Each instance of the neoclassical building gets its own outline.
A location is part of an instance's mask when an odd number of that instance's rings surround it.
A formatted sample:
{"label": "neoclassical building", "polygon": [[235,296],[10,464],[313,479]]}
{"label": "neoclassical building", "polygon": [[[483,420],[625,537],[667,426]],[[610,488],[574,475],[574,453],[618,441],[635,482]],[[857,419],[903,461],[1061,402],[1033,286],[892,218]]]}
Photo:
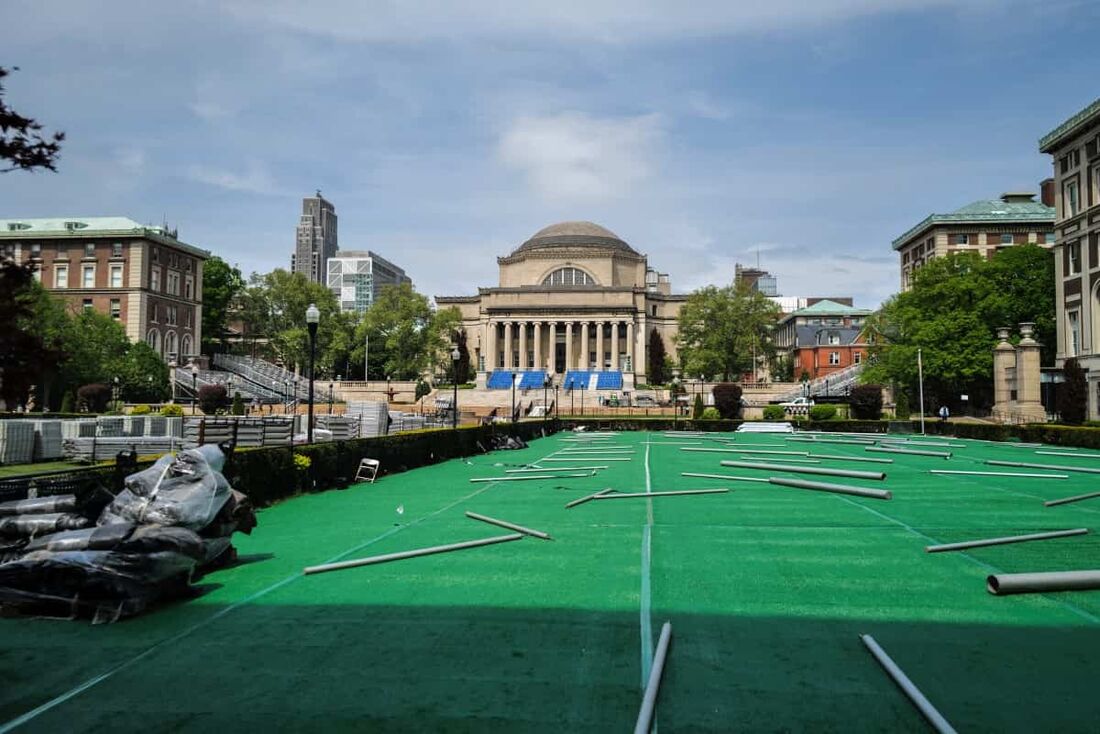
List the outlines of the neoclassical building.
{"label": "neoclassical building", "polygon": [[[544,372],[559,375],[565,387],[627,389],[646,382],[647,356],[650,332],[656,328],[670,357],[675,360],[677,317],[687,296],[672,294],[668,276],[650,268],[646,257],[606,228],[589,222],[561,222],[540,230],[510,253],[498,258],[499,286],[479,288],[475,296],[436,296],[438,307],[457,307],[461,312],[472,363],[477,365],[479,387],[510,387],[513,379],[524,379],[524,387],[535,387]],[[524,378],[511,378],[513,372],[530,373]]]}

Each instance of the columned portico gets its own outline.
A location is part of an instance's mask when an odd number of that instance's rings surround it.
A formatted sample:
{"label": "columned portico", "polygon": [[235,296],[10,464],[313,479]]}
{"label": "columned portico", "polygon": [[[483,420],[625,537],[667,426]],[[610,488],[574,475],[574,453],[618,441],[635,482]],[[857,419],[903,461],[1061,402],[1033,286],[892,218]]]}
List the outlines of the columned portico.
{"label": "columned portico", "polygon": [[504,355],[505,359],[504,364],[504,370],[512,370],[514,366],[513,353],[513,335],[512,322],[506,320],[504,327],[504,338],[505,344]]}

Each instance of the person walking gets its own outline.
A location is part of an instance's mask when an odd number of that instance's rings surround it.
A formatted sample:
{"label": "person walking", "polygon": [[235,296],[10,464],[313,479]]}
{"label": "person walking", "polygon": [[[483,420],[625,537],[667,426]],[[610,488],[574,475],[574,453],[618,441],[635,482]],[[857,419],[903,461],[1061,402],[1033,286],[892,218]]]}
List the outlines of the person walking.
{"label": "person walking", "polygon": [[946,405],[942,405],[939,410],[940,422],[946,424],[948,420],[949,416],[949,410]]}

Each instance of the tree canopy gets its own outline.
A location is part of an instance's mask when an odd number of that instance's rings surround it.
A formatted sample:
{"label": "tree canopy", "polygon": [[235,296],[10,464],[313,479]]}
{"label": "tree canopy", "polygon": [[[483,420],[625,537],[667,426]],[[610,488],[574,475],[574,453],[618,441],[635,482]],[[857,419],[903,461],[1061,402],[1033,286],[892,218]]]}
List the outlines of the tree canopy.
{"label": "tree canopy", "polygon": [[239,269],[230,265],[220,257],[212,256],[203,264],[202,293],[202,335],[203,339],[202,352],[210,356],[223,341],[231,309],[246,285]]}
{"label": "tree canopy", "polygon": [[16,170],[31,171],[42,168],[56,172],[56,162],[60,152],[60,145],[65,136],[63,132],[57,132],[50,135],[44,134],[42,125],[34,119],[19,114],[4,101],[3,79],[19,67],[8,69],[0,66],[0,174]]}
{"label": "tree canopy", "polygon": [[1053,360],[1055,338],[1053,257],[1050,252],[1032,244],[1004,249],[988,260],[975,253],[960,253],[932,260],[915,273],[912,290],[893,296],[867,323],[871,359],[863,374],[864,381],[892,383],[913,394],[917,381],[917,349],[921,350],[926,394],[937,404],[955,405],[962,393],[970,396],[969,402],[985,404],[992,398],[992,351],[997,327],[1035,321],[1037,338],[1043,346],[1044,362]]}
{"label": "tree canopy", "polygon": [[[413,379],[437,366],[444,356],[448,364],[452,337],[460,322],[460,313],[453,308],[434,311],[427,297],[416,292],[409,283],[385,287],[380,296],[364,315],[355,332],[355,347],[351,354],[351,362],[363,364],[367,337],[370,341],[370,358],[368,379]],[[450,372],[449,363],[444,370]]]}
{"label": "tree canopy", "polygon": [[737,379],[744,373],[752,370],[754,349],[759,356],[773,352],[770,339],[771,329],[779,313],[779,307],[762,294],[743,282],[736,285],[721,288],[709,286],[696,291],[689,296],[679,315],[679,333],[677,338],[681,367],[686,375],[700,376],[728,381]]}

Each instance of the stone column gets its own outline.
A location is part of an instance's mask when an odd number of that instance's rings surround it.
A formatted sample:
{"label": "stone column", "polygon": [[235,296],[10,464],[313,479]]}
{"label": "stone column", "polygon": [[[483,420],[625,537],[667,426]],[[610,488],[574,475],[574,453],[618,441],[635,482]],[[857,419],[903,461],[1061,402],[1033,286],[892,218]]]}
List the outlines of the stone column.
{"label": "stone column", "polygon": [[1011,399],[1011,386],[1008,375],[1008,369],[1015,367],[1016,361],[1015,349],[1008,341],[1010,329],[1006,327],[999,327],[997,331],[998,343],[994,349],[993,360],[993,377],[994,399],[993,413],[995,418],[1003,418],[1012,412]]}
{"label": "stone column", "polygon": [[542,353],[542,337],[541,322],[535,321],[533,327],[534,353],[534,369],[539,370],[544,370],[545,366],[543,362]]}
{"label": "stone column", "polygon": [[1034,323],[1026,322],[1020,324],[1021,339],[1017,346],[1016,373],[1016,387],[1017,393],[1016,412],[1036,422],[1046,422],[1046,412],[1041,403],[1040,388],[1040,345],[1033,339]]}
{"label": "stone column", "polygon": [[524,370],[528,369],[527,328],[527,322],[520,322],[518,329],[518,341],[519,363],[519,369]]}
{"label": "stone column", "polygon": [[632,373],[638,371],[635,361],[634,326],[633,320],[627,322],[626,327],[626,354],[628,355]]}
{"label": "stone column", "polygon": [[573,322],[569,321],[565,325],[566,359],[566,371],[575,369],[574,364]]}
{"label": "stone column", "polygon": [[619,371],[621,368],[619,356],[620,352],[619,343],[619,321],[612,322],[611,333],[611,367],[612,371]]}
{"label": "stone column", "polygon": [[549,353],[549,370],[551,373],[556,372],[556,346],[557,326],[557,322],[549,322],[549,329],[548,349]]}
{"label": "stone column", "polygon": [[496,326],[495,322],[490,321],[486,323],[484,330],[485,358],[485,372],[490,373],[496,368]]}
{"label": "stone column", "polygon": [[601,321],[597,321],[595,325],[596,331],[596,362],[595,369],[598,371],[604,371],[604,336],[603,338],[605,323],[607,322]]}
{"label": "stone column", "polygon": [[504,323],[504,338],[505,342],[504,351],[504,370],[513,370],[513,326],[512,322],[508,321]]}
{"label": "stone column", "polygon": [[589,342],[589,322],[586,321],[582,323],[581,331],[582,335],[581,340],[581,360],[578,360],[577,369],[589,370],[591,367],[589,357],[590,357]]}

